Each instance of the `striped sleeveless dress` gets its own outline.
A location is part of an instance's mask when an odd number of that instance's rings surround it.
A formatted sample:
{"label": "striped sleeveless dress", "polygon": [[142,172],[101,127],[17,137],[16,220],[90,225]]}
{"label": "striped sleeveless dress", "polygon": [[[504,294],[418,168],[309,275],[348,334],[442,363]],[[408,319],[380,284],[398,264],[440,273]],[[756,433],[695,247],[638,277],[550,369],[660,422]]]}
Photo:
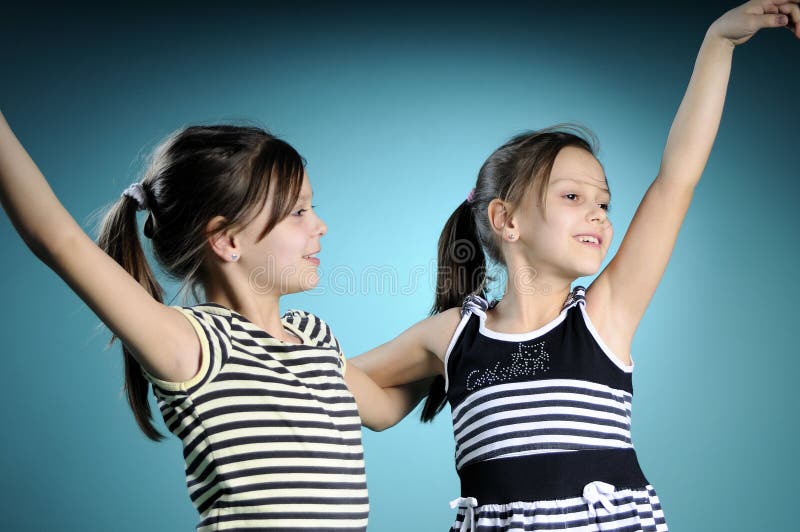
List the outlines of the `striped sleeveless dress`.
{"label": "striped sleeveless dress", "polygon": [[468,296],[462,307],[462,317],[445,357],[446,389],[452,413],[456,466],[461,481],[461,496],[450,504],[459,511],[450,531],[636,531],[655,532],[668,530],[658,497],[640,469],[631,441],[632,366],[624,366],[603,343],[585,311],[584,287],[575,287],[557,318],[534,332],[518,334],[498,333],[485,327],[487,301],[475,295]]}
{"label": "striped sleeveless dress", "polygon": [[220,305],[209,303],[179,309],[193,326],[202,344],[201,369],[195,377],[184,383],[165,382],[148,375],[167,428],[182,441],[188,492],[200,516],[197,531],[237,530],[365,532],[369,511],[360,422],[355,402],[343,380],[345,360],[335,336],[321,319],[304,311],[288,311],[282,318],[283,326],[303,340],[301,344],[288,344],[277,340],[239,314]]}

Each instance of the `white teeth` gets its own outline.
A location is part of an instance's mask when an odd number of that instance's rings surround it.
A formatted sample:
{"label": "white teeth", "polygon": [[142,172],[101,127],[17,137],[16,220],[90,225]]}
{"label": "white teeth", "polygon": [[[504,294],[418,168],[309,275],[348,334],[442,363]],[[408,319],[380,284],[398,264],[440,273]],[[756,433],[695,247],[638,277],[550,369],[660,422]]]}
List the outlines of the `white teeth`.
{"label": "white teeth", "polygon": [[599,242],[597,238],[590,236],[584,235],[582,235],[578,237],[582,242],[589,242],[597,244],[599,244]]}

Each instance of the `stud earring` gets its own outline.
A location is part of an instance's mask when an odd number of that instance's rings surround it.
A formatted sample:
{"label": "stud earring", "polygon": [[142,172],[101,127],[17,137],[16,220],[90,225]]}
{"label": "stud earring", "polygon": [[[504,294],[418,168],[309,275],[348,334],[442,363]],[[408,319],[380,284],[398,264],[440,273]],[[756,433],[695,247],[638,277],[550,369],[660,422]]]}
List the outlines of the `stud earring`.
{"label": "stud earring", "polygon": [[234,261],[238,260],[238,256],[239,257],[237,254],[233,253],[232,255],[231,253],[231,259]]}
{"label": "stud earring", "polygon": [[515,240],[516,238],[516,234],[512,233],[509,233],[507,236],[508,240],[511,241]]}

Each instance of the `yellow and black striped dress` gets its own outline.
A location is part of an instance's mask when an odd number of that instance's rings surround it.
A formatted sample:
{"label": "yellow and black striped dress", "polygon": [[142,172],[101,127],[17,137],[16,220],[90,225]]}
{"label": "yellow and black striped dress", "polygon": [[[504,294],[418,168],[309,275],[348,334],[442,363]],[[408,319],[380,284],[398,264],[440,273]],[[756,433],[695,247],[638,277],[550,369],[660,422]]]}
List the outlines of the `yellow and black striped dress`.
{"label": "yellow and black striped dress", "polygon": [[302,339],[302,344],[288,344],[277,340],[239,314],[215,303],[179,308],[194,327],[202,344],[201,370],[192,380],[182,383],[169,383],[150,377],[167,428],[182,440],[189,494],[201,517],[196,530],[267,530],[366,531],[369,508],[359,418],[355,402],[344,382],[344,359],[338,342],[324,321],[304,311],[288,311],[282,318],[283,326]]}

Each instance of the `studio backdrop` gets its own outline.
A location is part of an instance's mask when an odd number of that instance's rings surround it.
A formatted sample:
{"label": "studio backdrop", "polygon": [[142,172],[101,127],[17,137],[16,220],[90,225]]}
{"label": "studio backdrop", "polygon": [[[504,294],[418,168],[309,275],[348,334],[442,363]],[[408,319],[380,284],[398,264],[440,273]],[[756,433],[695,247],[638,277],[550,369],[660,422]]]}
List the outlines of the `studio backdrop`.
{"label": "studio backdrop", "polygon": [[[437,239],[446,219],[471,189],[482,161],[511,135],[557,123],[577,122],[594,130],[613,196],[614,252],[658,167],[664,144],[707,26],[735,2],[496,2],[428,5],[404,3],[136,3],[125,7],[5,6],[0,25],[0,108],[69,211],[93,236],[100,210],[140,176],[149,151],[173,130],[189,124],[228,122],[261,125],[293,144],[306,159],[318,212],[330,229],[322,241],[320,285],[313,292],[287,297],[283,307],[308,309],[329,322],[349,357],[389,340],[430,312],[435,285]],[[788,31],[762,32],[735,53],[730,89],[719,135],[665,275],[634,339],[633,441],[647,477],[658,490],[670,527],[678,532],[788,530],[796,523],[799,358],[796,315],[800,181],[798,173],[800,47]],[[187,495],[179,440],[152,443],[139,432],[122,394],[121,352],[97,318],[58,277],[34,257],[3,216],[0,292],[3,296],[0,404],[1,529],[12,531],[192,531],[197,517]],[[418,409],[396,427],[380,433],[363,431],[373,532],[446,530],[455,515],[447,503],[459,495],[448,410],[430,424],[420,424]],[[172,304],[192,304],[179,298],[176,285],[168,284]]]}

